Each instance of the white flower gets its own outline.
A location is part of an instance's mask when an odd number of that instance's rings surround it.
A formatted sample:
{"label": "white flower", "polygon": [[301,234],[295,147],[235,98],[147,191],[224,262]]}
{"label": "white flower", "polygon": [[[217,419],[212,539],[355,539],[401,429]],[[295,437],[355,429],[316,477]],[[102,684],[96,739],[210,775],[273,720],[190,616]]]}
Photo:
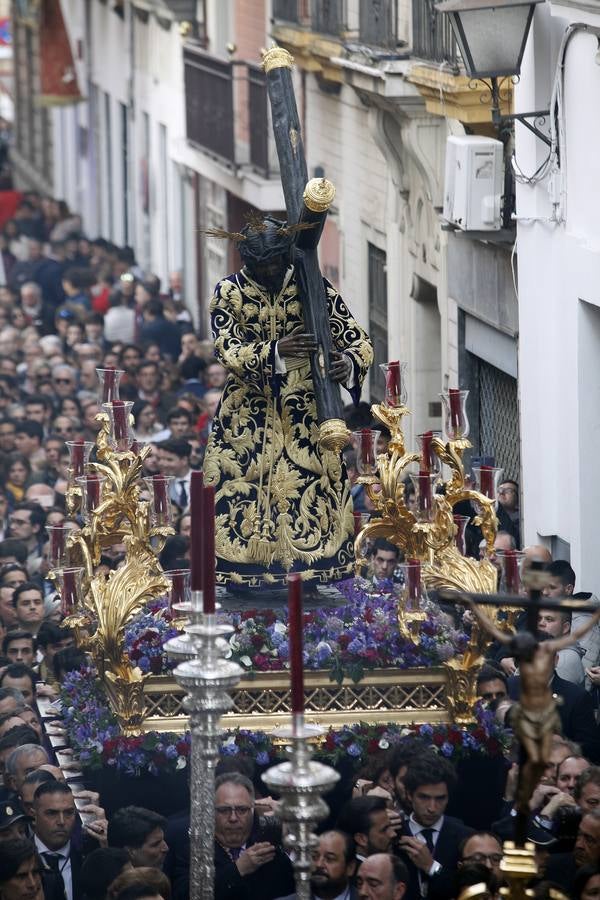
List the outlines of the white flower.
{"label": "white flower", "polygon": [[260,652],[262,654],[267,654],[269,651],[269,649],[267,645],[265,644],[261,647]]}
{"label": "white flower", "polygon": [[229,639],[229,644],[230,648],[234,651],[236,651],[240,649],[240,645],[235,635],[234,635]]}
{"label": "white flower", "polygon": [[383,738],[379,741],[378,745],[380,749],[384,750],[388,749],[390,745],[388,741]]}
{"label": "white flower", "polygon": [[284,623],[277,621],[273,627],[274,632],[277,633],[282,634],[286,634],[287,632],[287,627]]}
{"label": "white flower", "polygon": [[183,756],[179,756],[177,760],[176,766],[176,770],[180,770],[185,768],[187,765],[187,761],[185,757]]}
{"label": "white flower", "polygon": [[229,646],[227,649],[223,651],[223,656],[228,659],[232,657],[233,653],[231,648]]}
{"label": "white flower", "polygon": [[252,666],[252,661],[249,656],[244,656],[240,658],[239,662],[243,665],[249,668]]}
{"label": "white flower", "polygon": [[232,735],[228,737],[226,741],[223,741],[222,746],[224,747],[233,746],[236,744],[236,740],[235,735]]}

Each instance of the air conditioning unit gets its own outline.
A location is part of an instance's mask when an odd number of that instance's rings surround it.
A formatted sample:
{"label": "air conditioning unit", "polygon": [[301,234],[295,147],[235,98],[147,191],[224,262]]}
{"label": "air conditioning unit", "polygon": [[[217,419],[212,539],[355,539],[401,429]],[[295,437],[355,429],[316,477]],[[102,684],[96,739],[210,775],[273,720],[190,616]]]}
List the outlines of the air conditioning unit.
{"label": "air conditioning unit", "polygon": [[463,230],[491,231],[501,229],[501,201],[504,185],[503,144],[497,140],[480,136],[451,136],[447,137],[443,216],[448,222]]}

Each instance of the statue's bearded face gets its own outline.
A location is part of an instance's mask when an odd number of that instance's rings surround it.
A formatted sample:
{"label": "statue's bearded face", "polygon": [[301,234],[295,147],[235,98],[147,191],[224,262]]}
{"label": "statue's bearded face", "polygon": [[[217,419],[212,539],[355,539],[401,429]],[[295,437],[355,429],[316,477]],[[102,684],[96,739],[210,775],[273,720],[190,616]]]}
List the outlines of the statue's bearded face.
{"label": "statue's bearded face", "polygon": [[276,293],[281,289],[286,272],[289,265],[289,255],[279,255],[262,262],[248,263],[246,266],[251,277],[259,284],[266,288],[269,293]]}

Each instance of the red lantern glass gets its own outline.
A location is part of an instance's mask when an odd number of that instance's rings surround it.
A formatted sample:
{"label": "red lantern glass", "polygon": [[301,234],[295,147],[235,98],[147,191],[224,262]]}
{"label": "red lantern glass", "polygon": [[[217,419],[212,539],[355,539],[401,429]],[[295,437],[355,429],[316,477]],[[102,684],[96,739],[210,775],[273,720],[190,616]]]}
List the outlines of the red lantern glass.
{"label": "red lantern glass", "polygon": [[417,436],[417,440],[421,453],[420,472],[434,472],[438,475],[441,471],[441,462],[439,458],[433,450],[432,445],[433,438],[441,439],[442,435],[441,431],[428,431]]}
{"label": "red lantern glass", "polygon": [[72,473],[72,477],[75,479],[84,475],[87,469],[89,459],[94,443],[81,440],[69,441],[66,442],[70,456],[70,468]]}
{"label": "red lantern glass", "polygon": [[144,479],[149,491],[149,500],[152,526],[170,526],[172,523],[172,507],[170,497],[170,490],[174,477],[160,474],[156,474]]}
{"label": "red lantern glass", "polygon": [[469,392],[468,390],[450,389],[440,394],[444,408],[445,431],[449,440],[459,440],[468,436],[470,427],[466,411],[466,402]]}
{"label": "red lantern glass", "polygon": [[475,476],[476,488],[479,492],[490,499],[495,500],[503,471],[500,467],[485,465],[473,467],[473,472]]}
{"label": "red lantern glass", "polygon": [[403,584],[400,593],[404,603],[404,609],[408,612],[419,612],[424,594],[421,577],[421,560],[409,558],[404,563],[400,565],[400,569],[403,579]]}
{"label": "red lantern glass", "polygon": [[63,567],[66,561],[66,539],[70,529],[63,524],[59,525],[47,525],[46,530],[48,537],[48,562],[51,569],[55,569]]}
{"label": "red lantern glass", "polygon": [[111,366],[106,368],[97,368],[96,370],[99,380],[101,388],[100,400],[102,404],[111,402],[120,399],[119,390],[120,381],[124,373],[124,370],[118,370]]}
{"label": "red lantern glass", "polygon": [[454,515],[453,518],[454,523],[457,529],[455,537],[455,543],[458,550],[461,555],[466,557],[466,528],[470,520],[469,516]]}
{"label": "red lantern glass", "polygon": [[75,479],[82,491],[82,496],[81,513],[85,522],[90,523],[91,515],[100,504],[102,499],[102,491],[106,478],[102,476],[92,473]]}
{"label": "red lantern glass", "polygon": [[367,429],[366,428],[352,433],[352,441],[356,451],[357,457],[357,466],[359,474],[364,475],[372,475],[376,474],[377,468],[377,445],[381,433],[379,430]]}
{"label": "red lantern glass", "polygon": [[410,477],[415,490],[415,507],[414,512],[418,522],[432,522],[435,514],[434,494],[435,490],[435,483],[438,477],[436,473],[420,472],[417,474],[411,474]]}
{"label": "red lantern glass", "polygon": [[61,612],[63,616],[69,616],[76,612],[81,602],[82,584],[84,569],[80,567],[76,568],[70,567],[58,569],[56,573],[61,599]]}
{"label": "red lantern glass", "polygon": [[109,441],[113,449],[119,452],[126,452],[131,449],[134,439],[134,435],[130,421],[130,416],[133,405],[133,401],[126,401],[116,400],[109,403],[102,403],[103,410],[108,413],[110,422]]}
{"label": "red lantern glass", "polygon": [[186,612],[190,609],[190,569],[167,570],[164,573],[169,580],[171,584],[169,595],[169,609],[172,610]]}
{"label": "red lantern glass", "polygon": [[501,568],[500,587],[500,592],[513,595],[521,594],[524,590],[521,578],[522,564],[526,554],[522,551],[511,549],[509,550],[499,550],[495,551],[500,563]]}
{"label": "red lantern glass", "polygon": [[405,406],[407,401],[406,378],[406,374],[407,364],[396,361],[380,364],[380,368],[384,374],[385,378],[385,395],[384,402],[386,406],[394,408]]}

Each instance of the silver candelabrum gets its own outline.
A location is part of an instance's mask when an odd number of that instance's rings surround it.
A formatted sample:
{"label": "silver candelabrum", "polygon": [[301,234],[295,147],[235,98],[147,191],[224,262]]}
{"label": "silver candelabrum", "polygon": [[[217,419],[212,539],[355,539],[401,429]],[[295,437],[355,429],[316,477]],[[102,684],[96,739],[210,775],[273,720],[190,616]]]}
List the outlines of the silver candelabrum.
{"label": "silver candelabrum", "polygon": [[221,733],[220,718],[234,706],[229,691],[237,685],[243,673],[241,667],[223,657],[224,642],[223,637],[233,629],[229,626],[217,624],[216,615],[202,613],[202,591],[191,591],[191,604],[183,603],[175,606],[176,611],[190,614],[190,621],[185,627],[185,634],[174,638],[166,643],[165,648],[169,656],[185,660],[174,669],[174,677],[186,692],[183,705],[190,718],[191,740],[190,799],[190,900],[214,900],[214,848],[215,816],[214,812],[215,770],[219,757],[219,747]]}
{"label": "silver candelabrum", "polygon": [[267,770],[261,777],[269,789],[283,798],[278,814],[284,827],[284,843],[290,851],[295,874],[297,900],[310,900],[311,894],[310,878],[313,852],[319,842],[313,831],[315,825],[327,816],[329,809],[321,795],[331,790],[341,777],[333,768],[311,760],[310,742],[317,740],[324,731],[320,727],[305,724],[303,714],[295,714],[292,727],[276,730],[272,736],[285,740],[290,759]]}

